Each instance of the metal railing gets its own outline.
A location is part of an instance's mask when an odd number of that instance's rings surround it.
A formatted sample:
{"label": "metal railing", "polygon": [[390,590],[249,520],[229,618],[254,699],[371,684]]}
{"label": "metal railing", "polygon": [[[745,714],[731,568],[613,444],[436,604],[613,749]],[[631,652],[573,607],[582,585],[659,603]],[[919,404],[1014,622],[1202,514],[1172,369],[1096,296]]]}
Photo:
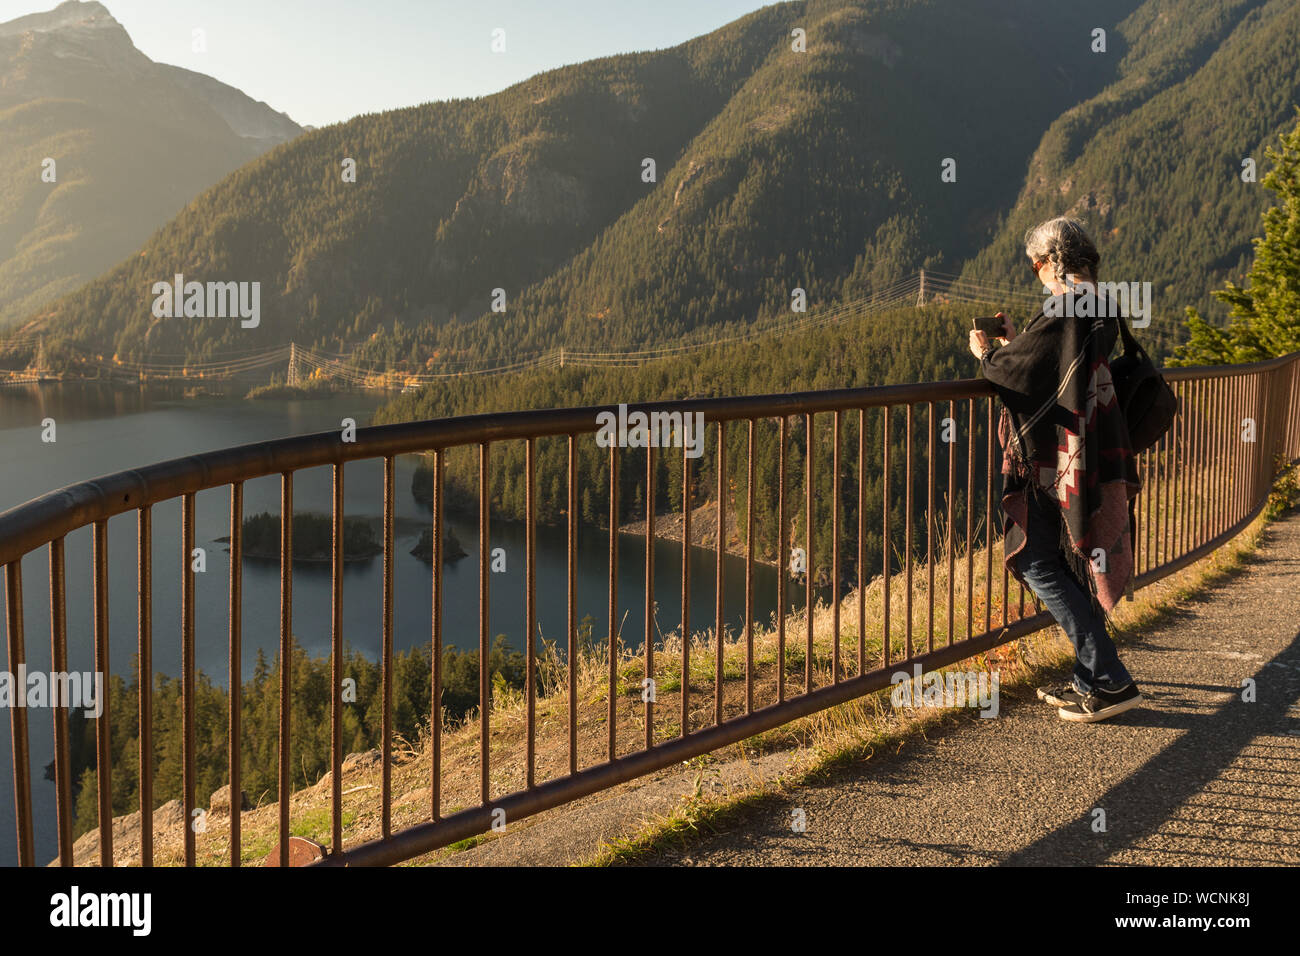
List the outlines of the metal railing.
{"label": "metal railing", "polygon": [[[289,859],[294,475],[305,468],[333,467],[331,586],[331,850],[323,865],[390,865],[490,830],[501,812],[513,822],[886,687],[899,667],[940,668],[1018,638],[1052,623],[1037,601],[1027,614],[1023,586],[1015,603],[1004,568],[999,593],[993,559],[999,545],[993,389],[980,380],[645,404],[629,410],[704,415],[711,450],[696,460],[682,449],[609,447],[605,493],[609,527],[607,725],[594,765],[580,766],[594,748],[580,746],[575,577],[580,442],[593,442],[602,408],[526,411],[358,429],[353,442],[331,432],[235,447],[119,473],[54,492],[0,514],[0,566],[4,566],[8,669],[15,673],[25,661],[22,558],[48,549],[51,665],[66,669],[68,641],[64,539],[75,530],[92,527],[93,586],[91,623],[96,671],[109,671],[108,520],[129,511],[137,515],[140,772],[140,863],[153,864],[152,709],[152,507],[179,498],[183,556],[194,548],[196,494],[228,487],[230,522],[228,779],[235,808],[240,794],[244,482],[264,476],[280,476],[278,831],[280,865]],[[442,701],[444,496],[448,455],[466,449],[477,458],[478,582],[478,805],[444,815],[444,723],[441,705],[431,705],[427,820],[392,830],[395,457],[413,452],[432,455],[432,561],[429,593],[400,598],[432,602],[432,701]],[[1268,500],[1275,456],[1300,460],[1300,353],[1250,365],[1165,370],[1182,404],[1175,427],[1139,461],[1144,488],[1137,505],[1135,587],[1146,586],[1207,554],[1245,528]],[[345,847],[342,808],[343,515],[345,464],[364,458],[383,461],[381,836]],[[492,793],[489,573],[492,452],[511,443],[524,444],[526,594],[523,787]],[[682,597],[679,659],[654,638],[655,506],[645,516],[643,681],[654,681],[657,665],[678,673],[675,729],[661,692],[629,704],[622,682],[617,595],[618,529],[628,518],[620,495],[620,462],[644,458],[643,501],[655,502],[664,459],[681,455]],[[544,781],[537,776],[536,526],[539,441],[564,443],[567,550],[567,681],[557,705],[567,736],[567,767]],[[805,550],[803,641],[789,635],[787,574],[778,573],[774,660],[755,658],[754,568],[767,554],[783,567],[793,546]],[[711,468],[717,591],[711,630],[693,640],[689,579],[695,480]],[[184,820],[195,811],[195,571],[187,559],[172,571],[181,581],[181,669]],[[14,708],[10,719],[18,861],[35,863],[27,711]],[[100,863],[113,866],[110,714],[133,702],[108,699],[106,680],[102,714],[94,722]],[[72,864],[72,787],[67,710],[55,708],[53,722],[58,855],[61,865]],[[729,509],[735,509],[745,564],[745,625],[734,643],[726,639],[723,592]],[[822,488],[830,491],[830,638],[815,635],[816,557],[829,549],[817,536]],[[756,500],[756,447],[775,441],[775,502]],[[774,513],[781,536],[755,546],[755,508]],[[709,647],[713,673],[693,681],[692,649]],[[240,812],[230,813],[230,864],[241,864]],[[642,709],[640,743],[627,750],[628,705]],[[947,620],[936,623],[936,571],[946,584]],[[904,622],[891,621],[891,585],[901,585]],[[727,466],[729,441],[745,449],[743,470]],[[184,862],[195,864],[195,832],[185,826]],[[927,610],[921,633],[913,598],[923,589]],[[856,536],[844,534],[845,514],[855,512]],[[941,537],[935,505],[939,492],[945,499]],[[727,676],[727,649],[744,677]],[[846,614],[857,640],[840,641]],[[802,650],[802,676],[787,666]],[[902,529],[891,512],[902,497]],[[803,520],[803,535],[791,537],[791,523]],[[814,472],[825,456],[831,474]],[[857,580],[842,588],[849,565]],[[856,472],[856,492],[842,480]],[[458,734],[473,731],[474,713]],[[859,438],[845,448],[846,430]]]}

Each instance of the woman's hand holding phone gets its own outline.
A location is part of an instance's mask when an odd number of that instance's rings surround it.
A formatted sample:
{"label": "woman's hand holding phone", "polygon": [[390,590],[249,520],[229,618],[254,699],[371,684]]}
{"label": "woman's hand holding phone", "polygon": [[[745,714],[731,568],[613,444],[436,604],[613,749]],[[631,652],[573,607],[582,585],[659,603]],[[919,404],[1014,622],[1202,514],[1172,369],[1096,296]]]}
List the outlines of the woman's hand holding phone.
{"label": "woman's hand holding phone", "polygon": [[977,317],[969,336],[969,347],[974,357],[981,358],[987,346],[990,337],[995,338],[1002,344],[1006,344],[1015,337],[1016,332],[1009,318],[1003,312],[999,312],[993,317]]}
{"label": "woman's hand holding phone", "polygon": [[1004,344],[1011,341],[1017,334],[1011,319],[1002,312],[998,312],[995,317],[1003,319],[1003,328],[1004,334],[1000,337]]}

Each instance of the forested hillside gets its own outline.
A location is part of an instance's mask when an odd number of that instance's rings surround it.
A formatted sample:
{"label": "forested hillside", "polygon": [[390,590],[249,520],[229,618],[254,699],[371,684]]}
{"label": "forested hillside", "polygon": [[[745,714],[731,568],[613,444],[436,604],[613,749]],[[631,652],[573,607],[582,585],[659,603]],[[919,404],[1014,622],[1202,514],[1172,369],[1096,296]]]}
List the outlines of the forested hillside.
{"label": "forested hillside", "polygon": [[134,47],[126,32],[100,3],[66,2],[51,11],[0,23],[0,328],[29,315],[54,298],[81,286],[134,251],[201,191],[255,157],[302,132],[291,119],[208,76],[153,62]]}

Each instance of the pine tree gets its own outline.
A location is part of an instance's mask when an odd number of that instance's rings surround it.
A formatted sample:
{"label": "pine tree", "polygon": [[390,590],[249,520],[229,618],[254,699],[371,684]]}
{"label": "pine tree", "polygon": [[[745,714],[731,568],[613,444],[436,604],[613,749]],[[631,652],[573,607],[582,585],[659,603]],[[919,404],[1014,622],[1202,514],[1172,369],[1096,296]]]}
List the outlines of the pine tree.
{"label": "pine tree", "polygon": [[1230,325],[1220,330],[1203,320],[1194,308],[1187,309],[1187,324],[1192,338],[1178,349],[1170,365],[1232,364],[1262,360],[1300,350],[1300,108],[1292,131],[1282,136],[1282,149],[1265,151],[1273,166],[1260,182],[1279,196],[1280,203],[1263,213],[1264,237],[1255,239],[1255,260],[1249,275],[1249,288],[1242,288],[1231,282],[1213,295],[1232,307]]}

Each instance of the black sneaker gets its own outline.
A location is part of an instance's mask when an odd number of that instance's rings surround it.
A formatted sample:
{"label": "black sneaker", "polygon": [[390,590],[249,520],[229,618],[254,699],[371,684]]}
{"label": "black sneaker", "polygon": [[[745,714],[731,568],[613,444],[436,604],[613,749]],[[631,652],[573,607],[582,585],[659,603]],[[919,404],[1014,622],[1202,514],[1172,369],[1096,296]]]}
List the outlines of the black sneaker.
{"label": "black sneaker", "polygon": [[1076,690],[1072,682],[1042,686],[1037,689],[1037,698],[1055,707],[1061,707],[1079,703],[1083,700],[1083,695]]}
{"label": "black sneaker", "polygon": [[1085,696],[1077,703],[1059,707],[1058,714],[1062,719],[1075,722],[1095,722],[1107,719],[1139,705],[1143,699],[1136,683],[1131,683],[1122,689],[1111,691],[1097,689]]}

